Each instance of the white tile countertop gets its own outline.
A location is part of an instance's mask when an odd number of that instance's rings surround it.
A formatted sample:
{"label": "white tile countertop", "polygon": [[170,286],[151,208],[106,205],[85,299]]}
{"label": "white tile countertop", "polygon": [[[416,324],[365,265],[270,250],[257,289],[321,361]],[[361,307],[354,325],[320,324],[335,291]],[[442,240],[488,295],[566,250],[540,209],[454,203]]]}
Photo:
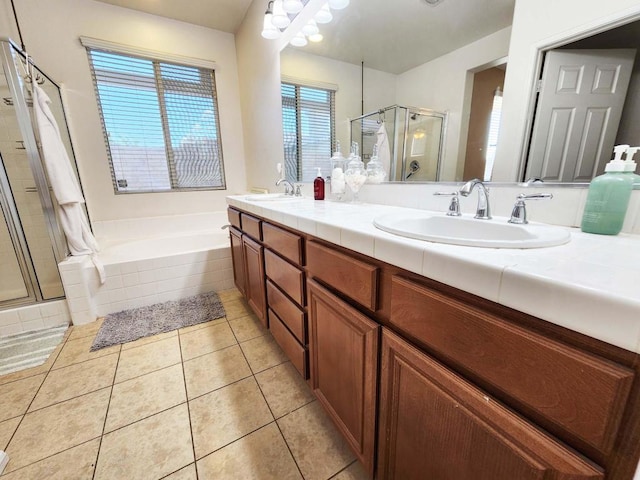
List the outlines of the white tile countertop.
{"label": "white tile countertop", "polygon": [[496,249],[448,245],[401,237],[377,229],[372,222],[377,216],[397,212],[422,211],[388,205],[343,203],[305,199],[288,202],[247,201],[244,195],[226,197],[229,205],[432,279],[634,352],[640,352],[640,235],[605,236],[582,233],[579,229],[566,227],[571,233],[571,242],[560,246],[530,249]]}

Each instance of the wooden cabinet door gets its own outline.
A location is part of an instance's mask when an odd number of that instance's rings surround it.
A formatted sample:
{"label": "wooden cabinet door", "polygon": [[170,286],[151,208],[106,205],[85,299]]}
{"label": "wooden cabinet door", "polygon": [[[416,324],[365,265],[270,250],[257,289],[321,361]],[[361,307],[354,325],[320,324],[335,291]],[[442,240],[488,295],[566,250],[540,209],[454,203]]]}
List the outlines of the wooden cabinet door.
{"label": "wooden cabinet door", "polygon": [[266,311],[266,297],[265,284],[264,261],[264,249],[261,245],[245,235],[242,238],[246,280],[246,292],[245,297],[248,303],[265,327],[268,327],[268,319]]}
{"label": "wooden cabinet door", "polygon": [[245,266],[242,239],[242,235],[240,231],[232,227],[230,229],[230,235],[232,259],[234,279],[234,282],[239,291],[246,297],[246,283]]}
{"label": "wooden cabinet door", "polygon": [[379,425],[378,479],[419,480],[427,479],[448,480],[575,480],[604,478],[602,471],[579,457],[554,439],[500,404],[474,386],[385,328],[382,337]]}
{"label": "wooden cabinet door", "polygon": [[377,364],[379,341],[379,325],[313,281],[308,280],[309,302],[308,308],[309,322],[310,382],[316,396],[345,437],[368,472],[372,475],[374,466],[375,436],[375,418],[377,383]]}

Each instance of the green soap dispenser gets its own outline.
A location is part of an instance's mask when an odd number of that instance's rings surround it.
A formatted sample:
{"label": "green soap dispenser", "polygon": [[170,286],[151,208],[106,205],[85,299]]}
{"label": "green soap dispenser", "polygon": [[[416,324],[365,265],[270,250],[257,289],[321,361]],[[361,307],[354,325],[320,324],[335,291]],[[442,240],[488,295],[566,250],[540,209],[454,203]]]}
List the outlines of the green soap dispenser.
{"label": "green soap dispenser", "polygon": [[609,235],[616,235],[621,231],[634,183],[633,172],[627,171],[626,162],[621,159],[622,155],[629,147],[628,145],[619,145],[614,148],[615,155],[613,160],[606,165],[604,174],[593,179],[590,184],[581,226],[582,232]]}

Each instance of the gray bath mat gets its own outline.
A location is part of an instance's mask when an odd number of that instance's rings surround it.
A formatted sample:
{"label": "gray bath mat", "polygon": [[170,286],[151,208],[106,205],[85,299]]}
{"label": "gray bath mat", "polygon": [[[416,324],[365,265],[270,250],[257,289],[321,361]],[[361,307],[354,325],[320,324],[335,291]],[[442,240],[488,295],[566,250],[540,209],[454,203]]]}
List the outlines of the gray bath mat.
{"label": "gray bath mat", "polygon": [[0,375],[4,375],[10,373],[43,364],[49,356],[61,342],[69,325],[63,325],[42,330],[26,332],[5,337],[0,338]]}
{"label": "gray bath mat", "polygon": [[90,350],[95,351],[110,346],[130,342],[142,338],[213,320],[225,316],[225,312],[217,293],[210,292],[191,297],[118,312],[107,315],[96,337]]}

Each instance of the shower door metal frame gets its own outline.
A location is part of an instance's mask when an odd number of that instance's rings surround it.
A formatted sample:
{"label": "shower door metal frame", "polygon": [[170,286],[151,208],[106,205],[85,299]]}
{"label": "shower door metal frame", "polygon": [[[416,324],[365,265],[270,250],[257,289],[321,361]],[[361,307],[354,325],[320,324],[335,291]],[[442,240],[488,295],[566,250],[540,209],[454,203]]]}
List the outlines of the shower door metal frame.
{"label": "shower door metal frame", "polygon": [[42,300],[40,289],[35,287],[34,282],[36,275],[32,262],[26,260],[23,252],[28,251],[26,239],[22,230],[16,228],[16,222],[20,222],[19,217],[13,196],[9,197],[8,192],[12,192],[7,176],[3,160],[0,169],[0,208],[3,222],[5,220],[22,276],[24,284],[27,290],[27,296],[15,299],[5,300],[0,302],[3,307],[11,307],[34,303]]}
{"label": "shower door metal frame", "polygon": [[49,186],[42,162],[40,153],[34,132],[35,127],[31,122],[31,118],[22,86],[22,81],[14,62],[13,50],[20,56],[20,50],[9,41],[2,41],[2,61],[7,82],[11,93],[14,99],[14,105],[19,126],[22,136],[28,159],[42,207],[48,232],[52,245],[55,259],[57,263],[65,259],[68,252],[65,240],[58,223],[54,206],[49,191]]}
{"label": "shower door metal frame", "polygon": [[[65,238],[59,226],[46,175],[38,143],[35,136],[35,129],[23,90],[24,84],[15,62],[26,57],[10,39],[2,38],[0,42],[0,59],[10,93],[13,99],[13,104],[26,155],[41,205],[56,264],[65,259],[68,253]],[[3,161],[3,165],[0,169],[0,193],[3,209],[3,218],[6,222],[27,291],[28,296],[0,302],[0,309],[32,304],[44,301],[39,283],[24,231],[20,227],[21,221]],[[52,83],[59,89],[58,84]]]}

